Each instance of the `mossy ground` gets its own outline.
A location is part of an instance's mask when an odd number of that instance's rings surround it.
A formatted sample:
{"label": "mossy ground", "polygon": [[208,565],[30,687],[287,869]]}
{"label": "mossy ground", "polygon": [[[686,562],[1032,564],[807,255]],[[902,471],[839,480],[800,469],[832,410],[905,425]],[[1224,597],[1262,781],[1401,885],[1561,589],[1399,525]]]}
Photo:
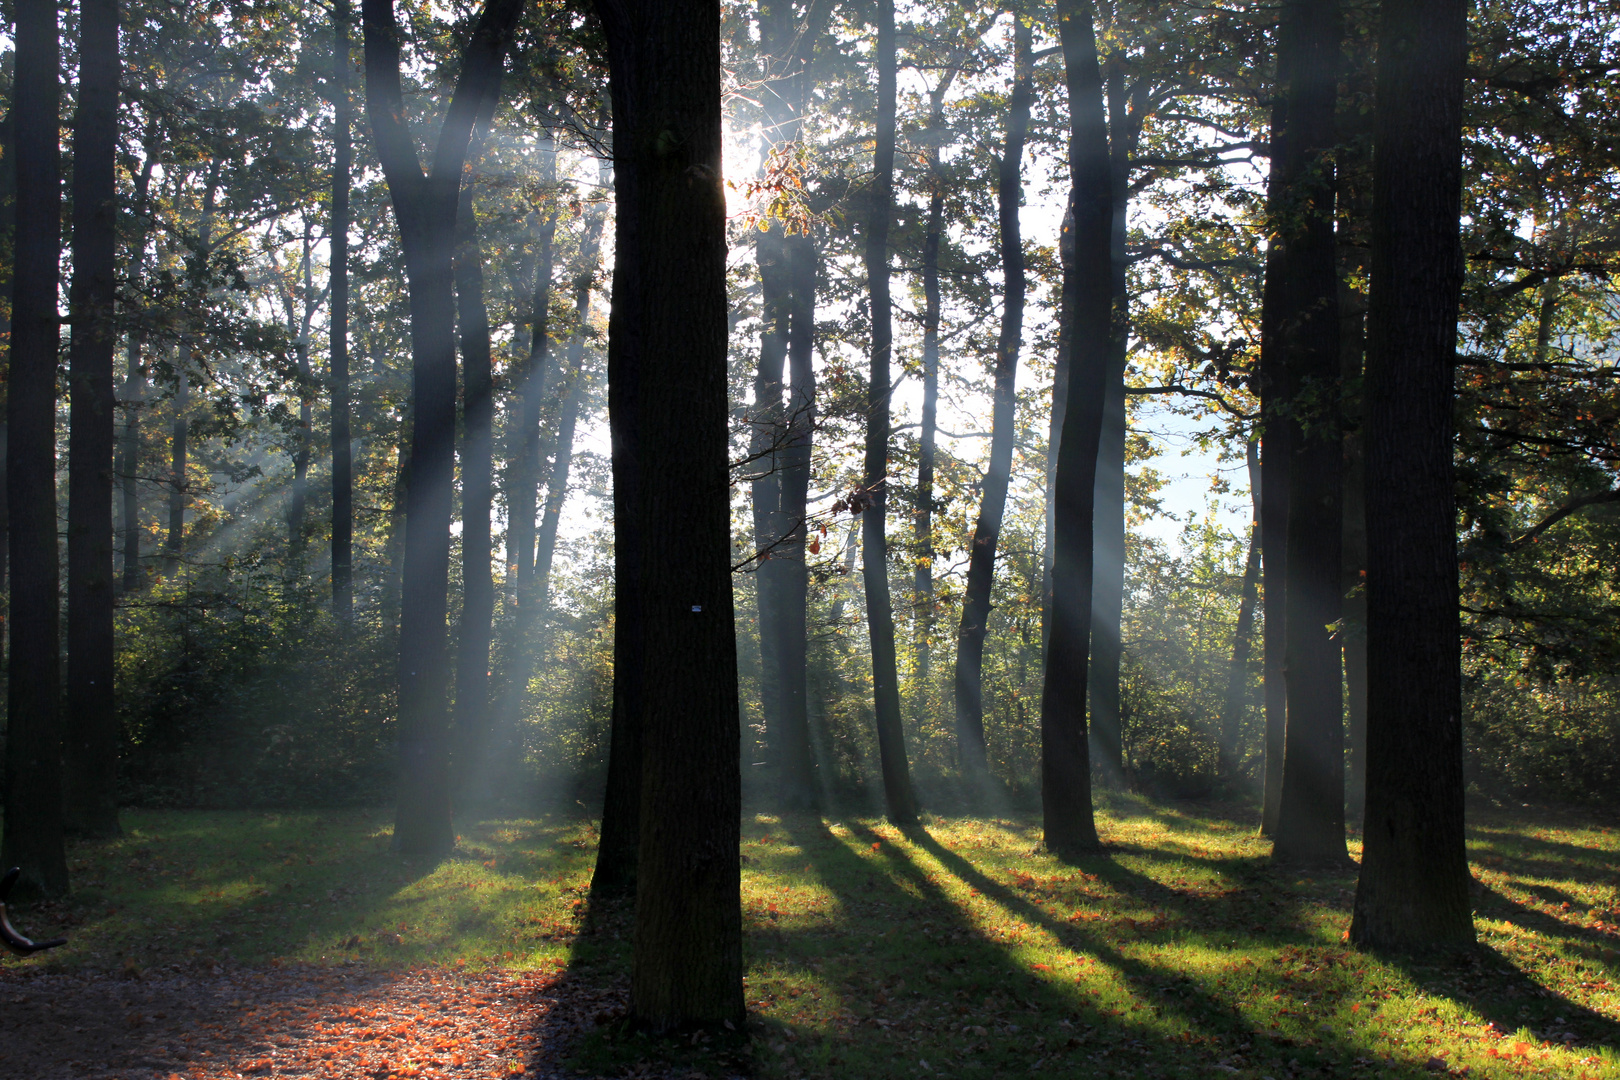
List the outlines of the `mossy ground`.
{"label": "mossy ground", "polygon": [[[1111,798],[1098,817],[1108,851],[1069,866],[1040,851],[1038,823],[1027,819],[933,818],[908,833],[872,820],[745,818],[743,893],[751,1070],[764,1077],[1225,1076],[1523,1075],[1620,1077],[1620,835],[1591,819],[1547,812],[1475,814],[1470,834],[1480,949],[1465,958],[1392,959],[1363,955],[1343,944],[1355,879],[1345,872],[1300,875],[1268,866],[1268,848],[1237,809],[1119,798]],[[591,823],[563,816],[465,825],[457,855],[433,866],[390,854],[388,816],[374,812],[276,813],[128,812],[124,839],[73,847],[74,898],[15,913],[28,932],[70,936],[70,947],[25,963],[136,968],[182,961],[252,965],[293,962],[560,968],[600,982],[625,976],[629,945],[622,914],[581,935],[595,836]],[[659,1044],[606,1027],[579,1049],[578,1065],[611,1075],[674,1054],[682,1067],[728,1073],[738,1048]]]}

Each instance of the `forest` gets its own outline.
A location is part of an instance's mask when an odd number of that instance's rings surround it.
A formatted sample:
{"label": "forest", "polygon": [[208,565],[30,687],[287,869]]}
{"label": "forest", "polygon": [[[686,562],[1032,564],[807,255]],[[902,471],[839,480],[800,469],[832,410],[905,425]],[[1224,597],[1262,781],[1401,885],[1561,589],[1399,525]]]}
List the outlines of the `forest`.
{"label": "forest", "polygon": [[1620,8],[1584,0],[384,0],[7,0],[0,4],[0,637],[1,870],[0,1076],[58,1077],[953,1076],[1620,1076],[1620,319],[1620,240]]}

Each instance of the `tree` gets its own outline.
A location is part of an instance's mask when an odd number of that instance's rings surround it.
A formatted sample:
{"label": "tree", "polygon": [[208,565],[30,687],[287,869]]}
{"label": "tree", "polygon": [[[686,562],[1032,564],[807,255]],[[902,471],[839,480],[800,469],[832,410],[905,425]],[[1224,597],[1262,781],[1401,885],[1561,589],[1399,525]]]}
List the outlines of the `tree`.
{"label": "tree", "polygon": [[406,262],[413,366],[412,413],[399,653],[399,714],[401,770],[394,843],[405,854],[438,855],[453,849],[455,838],[451,822],[448,729],[447,599],[456,395],[454,236],[463,164],[478,115],[497,92],[508,39],[522,6],[517,0],[487,0],[461,59],[461,67],[428,173],[423,174],[412,135],[407,127],[400,68],[400,35],[392,0],[362,0],[367,112],[387,182]]}
{"label": "tree", "polygon": [[332,466],[332,514],[331,549],[333,611],[340,622],[347,624],[353,616],[353,454],[351,440],[351,393],[348,348],[349,282],[348,274],[352,148],[352,107],[349,82],[351,58],[350,33],[351,8],[348,0],[333,0],[334,47],[332,84],[334,162],[333,166],[330,229],[330,324],[329,333],[331,400],[330,427]]}
{"label": "tree", "polygon": [[1046,847],[1064,858],[1099,847],[1091,801],[1091,768],[1085,728],[1094,566],[1093,507],[1113,305],[1110,259],[1113,205],[1108,144],[1093,8],[1089,0],[1060,0],[1057,10],[1069,103],[1070,212],[1073,221],[1074,259],[1065,269],[1063,302],[1071,318],[1059,331],[1070,354],[1063,423],[1055,474],[1051,614],[1042,702],[1042,799]]}
{"label": "tree", "polygon": [[1008,107],[1007,130],[997,178],[1000,246],[1004,278],[1003,313],[996,353],[991,449],[979,515],[970,548],[970,562],[958,636],[955,693],[957,737],[962,769],[971,777],[982,780],[988,772],[982,701],[982,663],[996,553],[1010,480],[1014,434],[1014,392],[1027,286],[1019,218],[1023,194],[1021,162],[1033,95],[1032,29],[1025,15],[1014,9],[1014,83]]}
{"label": "tree", "polygon": [[639,643],[636,667],[614,673],[641,686],[631,718],[640,735],[637,894],[631,1017],[652,1031],[743,1022],[740,881],[740,735],[730,567],[725,213],[721,181],[720,9],[713,0],[601,0],[597,8],[608,43],[617,207],[613,302],[609,332],[610,422],[613,430],[615,495],[626,474],[631,522],[616,523],[617,537],[635,550],[635,589],[616,595],[618,628],[634,623]]}
{"label": "tree", "polygon": [[58,725],[60,684],[55,447],[56,366],[60,331],[57,305],[61,201],[58,126],[60,92],[57,22],[55,0],[22,0],[15,7],[15,59],[12,108],[16,168],[12,322],[8,400],[7,487],[11,618],[4,828],[0,862],[22,868],[15,895],[61,896],[68,888],[62,816],[61,734]]}
{"label": "tree", "polygon": [[80,12],[80,80],[73,141],[73,276],[68,303],[71,317],[68,547],[68,705],[63,772],[65,828],[76,835],[96,837],[118,836],[117,780],[120,731],[114,700],[113,535],[112,517],[115,434],[114,361],[118,335],[114,316],[117,197],[115,181],[120,76],[118,0],[82,0]]}
{"label": "tree", "polygon": [[1463,947],[1474,941],[1464,829],[1464,788],[1453,442],[1453,371],[1463,263],[1458,234],[1461,209],[1461,130],[1468,6],[1461,0],[1417,0],[1383,6],[1378,49],[1366,397],[1368,693],[1365,846],[1349,938],[1362,948]]}
{"label": "tree", "polygon": [[1338,268],[1335,254],[1332,152],[1337,136],[1335,113],[1342,21],[1336,0],[1298,0],[1285,8],[1279,35],[1279,67],[1288,74],[1278,90],[1287,95],[1287,122],[1273,161],[1273,183],[1281,192],[1281,217],[1272,219],[1275,241],[1285,247],[1286,281],[1266,295],[1277,300],[1281,309],[1267,321],[1280,340],[1291,396],[1287,418],[1290,452],[1285,594],[1287,711],[1282,788],[1274,832],[1274,859],[1297,863],[1345,862],[1341,648],[1331,635],[1342,610],[1342,516]]}
{"label": "tree", "polygon": [[863,480],[859,500],[863,507],[862,570],[873,671],[874,706],[887,815],[897,825],[911,825],[917,821],[917,805],[911,784],[900,707],[896,650],[888,571],[886,520],[891,383],[892,323],[888,237],[893,210],[896,68],[893,0],[878,0],[876,20],[877,112],[873,176],[864,241],[871,333]]}

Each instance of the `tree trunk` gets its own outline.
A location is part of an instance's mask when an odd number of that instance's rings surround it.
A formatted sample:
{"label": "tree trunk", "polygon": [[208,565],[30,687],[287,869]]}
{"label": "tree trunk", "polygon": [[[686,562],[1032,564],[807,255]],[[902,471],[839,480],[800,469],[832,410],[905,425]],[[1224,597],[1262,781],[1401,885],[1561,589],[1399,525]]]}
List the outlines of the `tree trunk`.
{"label": "tree trunk", "polygon": [[983,719],[982,658],[989,615],[995,560],[1009,483],[1014,438],[1015,380],[1023,326],[1026,284],[1019,215],[1023,194],[1021,160],[1032,102],[1032,30],[1023,15],[1014,14],[1014,83],[1009,101],[1007,134],[998,172],[999,235],[1004,279],[1004,307],[995,367],[991,447],[980,510],[970,549],[970,560],[960,624],[954,684],[957,738],[961,765],[968,777],[982,781],[988,777],[988,758]]}
{"label": "tree trunk", "polygon": [[1272,162],[1284,201],[1284,217],[1273,225],[1274,237],[1287,248],[1288,277],[1280,294],[1283,307],[1272,323],[1280,337],[1294,395],[1288,420],[1291,457],[1287,549],[1285,652],[1287,699],[1283,778],[1272,854],[1277,861],[1306,864],[1347,862],[1344,812],[1342,651],[1330,628],[1342,612],[1342,461],[1338,284],[1334,237],[1332,152],[1336,141],[1335,106],[1343,25],[1336,0],[1296,0],[1284,9],[1278,49],[1293,51],[1288,80],[1280,89],[1288,95],[1288,129],[1281,158]]}
{"label": "tree trunk", "polygon": [[1453,368],[1463,263],[1458,237],[1461,194],[1461,132],[1467,5],[1460,0],[1419,0],[1383,8],[1378,70],[1367,375],[1368,677],[1367,784],[1364,855],[1350,932],[1351,941],[1364,948],[1465,947],[1474,941],[1464,829],[1464,787],[1453,446]]}
{"label": "tree trunk", "polygon": [[[142,585],[139,501],[139,471],[141,440],[140,413],[145,406],[146,373],[142,356],[144,333],[141,324],[146,312],[137,311],[135,325],[130,327],[126,343],[125,424],[120,447],[119,475],[120,479],[123,541],[121,589],[126,593],[136,592]],[[126,271],[125,289],[131,297],[139,296],[139,283],[150,224],[150,182],[156,159],[152,152],[156,133],[149,129],[141,169],[136,175],[133,207],[138,227]]]}
{"label": "tree trunk", "polygon": [[1258,444],[1251,438],[1247,447],[1248,471],[1254,515],[1240,589],[1240,601],[1219,728],[1217,776],[1228,785],[1237,778],[1239,770],[1238,748],[1243,718],[1247,704],[1248,665],[1252,646],[1253,626],[1260,572],[1260,540],[1259,521],[1262,487]]}
{"label": "tree trunk", "polygon": [[508,37],[522,7],[518,0],[487,0],[461,60],[460,72],[428,173],[423,175],[413,140],[406,126],[400,70],[400,38],[392,0],[363,0],[367,109],[401,235],[409,297],[413,369],[411,436],[400,622],[399,705],[401,773],[393,846],[405,854],[435,856],[448,852],[455,844],[450,808],[448,706],[447,605],[455,416],[456,359],[453,240],[462,168],[476,119],[498,89]]}
{"label": "tree trunk", "polygon": [[68,712],[63,751],[64,826],[70,834],[97,838],[119,836],[117,789],[120,730],[114,700],[114,539],[112,518],[115,435],[114,360],[118,338],[114,313],[116,290],[117,201],[115,164],[120,66],[118,42],[119,6],[117,0],[82,0],[80,14],[80,80],[73,141],[73,274],[69,302],[71,316],[68,546]]}
{"label": "tree trunk", "polygon": [[1113,293],[1110,264],[1113,200],[1103,96],[1091,0],[1060,0],[1057,8],[1071,118],[1069,154],[1071,178],[1069,209],[1073,222],[1075,258],[1062,283],[1071,324],[1061,329],[1071,360],[1054,488],[1054,520],[1051,615],[1042,703],[1042,794],[1045,840],[1048,850],[1067,858],[1099,847],[1091,802],[1091,778],[1086,719],[1090,624],[1093,601],[1093,504],[1112,321]]}
{"label": "tree trunk", "polygon": [[[288,548],[290,556],[296,561],[306,548],[305,540],[308,493],[308,471],[312,450],[312,435],[314,380],[310,354],[310,335],[313,317],[318,305],[313,286],[313,268],[312,249],[314,241],[312,223],[306,218],[300,269],[302,280],[302,311],[299,323],[294,327],[300,403],[297,439],[293,455],[294,473],[288,512]],[[289,298],[289,318],[292,313]]]}
{"label": "tree trunk", "polygon": [[[463,801],[475,800],[486,787],[480,767],[490,728],[490,660],[495,595],[492,564],[493,454],[493,368],[490,328],[484,296],[483,254],[480,247],[470,174],[462,181],[458,202],[454,270],[463,382],[463,440],[461,450],[462,511],[462,611],[458,630],[453,721],[456,739],[457,786]],[[468,152],[469,164],[475,166],[482,156],[483,140],[496,103],[495,93],[486,98]]]}
{"label": "tree trunk", "polygon": [[171,444],[169,514],[164,560],[164,576],[172,576],[178,568],[183,554],[185,510],[188,499],[187,493],[189,380],[187,366],[189,362],[189,339],[183,338],[173,351],[176,386],[174,397],[175,415],[171,424]]}
{"label": "tree trunk", "polygon": [[[1053,585],[1052,568],[1055,550],[1056,492],[1057,459],[1061,451],[1062,433],[1068,398],[1073,313],[1071,296],[1067,288],[1060,288],[1058,334],[1054,354],[1052,395],[1050,408],[1045,475],[1045,522],[1043,556],[1041,649],[1044,658],[1049,645],[1052,622]],[[1061,224],[1058,246],[1061,273],[1065,282],[1075,271],[1074,217],[1071,208],[1066,210]]]}
{"label": "tree trunk", "polygon": [[868,279],[871,326],[871,360],[864,462],[863,578],[872,661],[875,715],[887,814],[892,823],[904,826],[917,822],[917,806],[910,779],[899,699],[897,661],[887,559],[886,504],[891,384],[892,323],[888,238],[893,207],[893,164],[895,148],[896,53],[893,0],[878,0],[875,62],[877,66],[877,120],[874,167],[864,253]]}
{"label": "tree trunk", "polygon": [[[518,367],[516,416],[512,466],[509,473],[507,559],[513,578],[513,595],[519,615],[514,627],[515,639],[521,642],[533,621],[525,612],[525,603],[532,607],[530,588],[534,567],[536,512],[541,473],[544,461],[540,428],[543,405],[552,388],[552,359],[550,353],[549,324],[556,221],[555,211],[547,210],[536,233],[537,255],[528,348]],[[548,132],[542,137],[541,180],[548,186],[556,182],[556,150]]]}
{"label": "tree trunk", "polygon": [[773,772],[780,771],[781,713],[780,619],[778,558],[785,554],[777,551],[781,513],[781,482],[778,470],[778,457],[785,419],[782,399],[790,298],[781,223],[772,223],[766,232],[756,234],[756,256],[760,275],[763,329],[754,386],[754,402],[750,415],[749,471],[753,474],[750,489],[755,551],[761,553],[753,566],[761,666],[759,680],[762,717],[766,731],[767,757]]}
{"label": "tree trunk", "polygon": [[931,640],[935,613],[933,518],[939,372],[939,332],[941,316],[939,256],[944,224],[944,179],[939,174],[936,147],[933,154],[930,201],[924,231],[922,276],[924,300],[922,355],[923,378],[914,534],[917,550],[914,589],[915,680],[919,697],[919,716],[925,713],[931,678]]}
{"label": "tree trunk", "polygon": [[351,395],[348,350],[348,233],[350,221],[350,191],[352,110],[349,79],[351,58],[349,24],[352,17],[349,0],[333,0],[334,60],[332,88],[334,161],[330,231],[330,337],[332,512],[331,552],[333,612],[340,624],[348,625],[353,615],[353,475],[350,411]]}
{"label": "tree trunk", "polygon": [[637,670],[615,672],[650,691],[638,695],[639,715],[631,717],[642,739],[636,921],[630,1009],[633,1022],[654,1031],[743,1023],[740,891],[740,738],[730,558],[725,213],[721,184],[720,9],[712,0],[603,0],[597,7],[608,43],[618,211],[609,355],[616,494],[620,462],[634,458],[631,515],[616,538],[637,549],[635,589],[617,594],[618,628],[634,623],[640,642]]}
{"label": "tree trunk", "polygon": [[58,727],[60,685],[58,559],[55,469],[56,368],[60,334],[58,308],[61,178],[58,123],[60,95],[56,6],[53,0],[21,0],[15,6],[13,115],[15,126],[16,179],[12,329],[8,386],[7,489],[10,531],[11,609],[4,828],[0,864],[23,871],[11,898],[63,895],[68,887],[62,816],[61,732]]}
{"label": "tree trunk", "polygon": [[1106,84],[1109,118],[1112,211],[1110,261],[1113,306],[1103,418],[1099,446],[1095,497],[1094,593],[1091,620],[1091,666],[1088,688],[1091,712],[1090,747],[1105,783],[1122,784],[1125,775],[1122,739],[1120,683],[1125,566],[1124,468],[1127,431],[1127,414],[1124,378],[1128,354],[1129,306],[1126,251],[1131,160],[1140,138],[1148,83],[1145,75],[1127,92],[1122,62],[1111,59]]}

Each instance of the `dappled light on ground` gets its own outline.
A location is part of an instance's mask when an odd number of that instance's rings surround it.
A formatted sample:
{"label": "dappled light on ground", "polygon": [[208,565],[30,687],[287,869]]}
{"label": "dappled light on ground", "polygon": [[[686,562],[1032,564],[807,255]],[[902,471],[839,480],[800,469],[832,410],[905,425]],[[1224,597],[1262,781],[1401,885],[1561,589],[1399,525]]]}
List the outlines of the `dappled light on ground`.
{"label": "dappled light on ground", "polygon": [[[1343,941],[1355,884],[1353,873],[1274,870],[1244,808],[1155,802],[1109,794],[1099,818],[1107,851],[1068,865],[1044,853],[1032,818],[934,818],[907,832],[870,819],[746,816],[742,852],[749,1030],[739,1042],[650,1039],[622,1029],[632,931],[629,907],[591,909],[587,894],[596,836],[590,823],[564,816],[464,824],[456,855],[431,865],[390,854],[388,816],[369,812],[283,814],[129,813],[125,839],[74,847],[78,891],[68,902],[20,908],[17,921],[32,933],[70,937],[67,949],[0,967],[0,1077],[473,1077],[571,1075],[759,1077],[1233,1076],[1237,1077],[1619,1075],[1620,838],[1592,820],[1535,812],[1479,814],[1470,834],[1481,949],[1468,957],[1393,961],[1353,952]],[[107,1049],[70,1067],[86,1045]]]}

